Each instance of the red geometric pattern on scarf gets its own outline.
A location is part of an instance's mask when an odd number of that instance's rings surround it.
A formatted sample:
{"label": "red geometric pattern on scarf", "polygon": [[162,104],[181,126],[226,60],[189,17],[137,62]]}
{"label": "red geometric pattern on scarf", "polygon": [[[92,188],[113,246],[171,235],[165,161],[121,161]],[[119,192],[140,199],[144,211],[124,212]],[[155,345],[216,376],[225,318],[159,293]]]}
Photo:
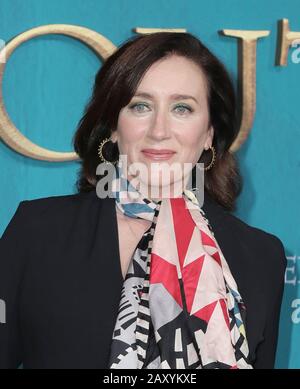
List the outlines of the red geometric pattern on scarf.
{"label": "red geometric pattern on scarf", "polygon": [[[195,224],[190,214],[187,209],[183,198],[174,198],[170,200],[174,226],[175,235],[179,260],[184,288],[185,297],[187,306],[187,310],[190,314],[192,308],[197,287],[202,269],[205,256],[203,255],[186,266],[183,266],[193,233],[195,228]],[[179,305],[183,308],[181,293],[176,266],[168,262],[156,254],[152,253],[151,261],[150,284],[161,283]],[[205,306],[193,314],[208,323],[218,302],[219,302],[227,325],[229,329],[229,319],[225,301],[220,299]],[[201,231],[202,244],[216,248],[215,243],[205,232]],[[217,250],[212,256],[221,267],[221,260]]]}

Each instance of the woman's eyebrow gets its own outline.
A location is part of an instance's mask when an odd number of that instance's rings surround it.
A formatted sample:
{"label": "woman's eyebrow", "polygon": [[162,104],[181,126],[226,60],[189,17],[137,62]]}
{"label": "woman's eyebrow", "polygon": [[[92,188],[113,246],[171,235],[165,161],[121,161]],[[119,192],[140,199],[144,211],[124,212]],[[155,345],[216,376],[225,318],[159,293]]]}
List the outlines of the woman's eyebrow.
{"label": "woman's eyebrow", "polygon": [[[182,94],[172,94],[170,96],[172,100],[184,100],[191,99],[198,103],[197,99],[194,96]],[[144,92],[138,92],[132,97],[141,97],[145,98],[154,99],[154,96],[148,93]]]}

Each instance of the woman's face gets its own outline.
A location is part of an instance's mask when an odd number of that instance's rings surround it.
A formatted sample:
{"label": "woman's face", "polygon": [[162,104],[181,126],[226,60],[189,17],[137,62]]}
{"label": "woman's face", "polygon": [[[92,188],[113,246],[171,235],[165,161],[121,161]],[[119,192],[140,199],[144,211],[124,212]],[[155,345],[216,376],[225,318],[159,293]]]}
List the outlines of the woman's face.
{"label": "woman's face", "polygon": [[[214,132],[212,127],[208,127],[209,123],[209,115],[205,77],[199,67],[192,61],[184,57],[175,55],[165,58],[153,64],[144,75],[139,84],[136,92],[129,104],[121,109],[118,120],[117,130],[112,135],[112,141],[118,141],[119,153],[126,156],[128,167],[133,163],[142,163],[148,170],[147,183],[153,185],[165,185],[164,181],[154,181],[153,171],[161,173],[167,167],[178,163],[182,167],[187,163],[194,166],[201,156],[203,149],[207,149],[211,146]],[[169,150],[173,154],[154,154],[160,150]],[[172,177],[168,183],[172,185]]]}

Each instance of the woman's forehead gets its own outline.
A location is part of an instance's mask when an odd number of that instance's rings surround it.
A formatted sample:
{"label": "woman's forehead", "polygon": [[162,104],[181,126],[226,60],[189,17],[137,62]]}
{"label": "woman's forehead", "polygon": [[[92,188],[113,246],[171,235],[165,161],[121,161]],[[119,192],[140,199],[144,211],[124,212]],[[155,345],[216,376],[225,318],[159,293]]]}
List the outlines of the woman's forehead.
{"label": "woman's forehead", "polygon": [[196,100],[200,98],[206,91],[206,77],[197,64],[185,57],[173,56],[163,60],[155,62],[147,71],[141,80],[136,91],[135,95],[151,99],[159,98],[165,95],[171,99],[175,99],[177,95],[192,96]]}

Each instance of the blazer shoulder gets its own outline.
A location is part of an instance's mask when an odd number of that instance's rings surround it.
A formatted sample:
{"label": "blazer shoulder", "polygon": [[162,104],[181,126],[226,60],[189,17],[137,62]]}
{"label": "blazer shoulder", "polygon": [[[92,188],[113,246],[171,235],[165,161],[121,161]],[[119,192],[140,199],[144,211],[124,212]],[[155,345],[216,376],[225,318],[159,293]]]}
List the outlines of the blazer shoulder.
{"label": "blazer shoulder", "polygon": [[38,217],[49,216],[49,217],[53,216],[64,215],[69,212],[93,202],[97,198],[95,193],[92,190],[91,192],[70,194],[66,195],[62,195],[45,197],[28,200],[21,201],[19,205],[33,218],[36,216]]}
{"label": "blazer shoulder", "polygon": [[284,274],[286,268],[287,262],[284,245],[281,239],[276,235],[260,228],[249,224],[230,212],[225,210],[233,235],[241,239],[241,243],[248,247],[253,252],[253,256],[257,254],[257,258],[263,258],[263,262],[260,260],[259,267],[261,271],[265,270],[269,275],[272,268],[272,274],[281,280]]}
{"label": "blazer shoulder", "polygon": [[14,225],[18,231],[22,231],[25,225],[29,234],[30,230],[35,236],[47,232],[55,233],[55,230],[60,230],[68,228],[75,223],[81,223],[87,220],[91,220],[91,218],[96,212],[101,203],[95,192],[91,190],[91,192],[46,197],[28,200],[24,200],[20,202],[14,214],[4,232],[9,229],[10,225]]}
{"label": "blazer shoulder", "polygon": [[250,234],[253,239],[258,243],[264,243],[271,247],[280,248],[281,250],[285,248],[280,238],[276,235],[272,233],[253,225],[251,225],[238,217],[231,212],[225,211],[233,226],[243,232],[243,233]]}
{"label": "blazer shoulder", "polygon": [[[56,206],[69,205],[76,204],[82,201],[91,200],[93,196],[91,196],[95,193],[92,190],[91,192],[79,193],[69,194],[63,195],[59,195],[44,197],[34,199],[26,200],[20,202],[26,204],[27,209],[29,207],[40,209],[46,208],[50,206],[54,207]],[[95,196],[96,198],[96,193]]]}
{"label": "blazer shoulder", "polygon": [[258,227],[251,225],[238,217],[211,198],[207,196],[206,206],[205,210],[208,214],[208,218],[212,225],[218,236],[222,236],[225,240],[229,240],[233,245],[235,241],[244,248],[247,252],[252,253],[252,257],[257,259],[257,265],[262,272],[267,272],[272,268],[272,273],[281,279],[286,267],[287,262],[283,243],[279,237]]}
{"label": "blazer shoulder", "polygon": [[278,236],[275,235],[270,232],[248,223],[243,220],[229,211],[223,211],[227,214],[226,215],[230,222],[234,227],[235,228],[240,230],[241,232],[251,234],[254,239],[260,240],[265,242],[266,243],[276,244],[277,246],[281,244],[282,246],[282,243]]}

